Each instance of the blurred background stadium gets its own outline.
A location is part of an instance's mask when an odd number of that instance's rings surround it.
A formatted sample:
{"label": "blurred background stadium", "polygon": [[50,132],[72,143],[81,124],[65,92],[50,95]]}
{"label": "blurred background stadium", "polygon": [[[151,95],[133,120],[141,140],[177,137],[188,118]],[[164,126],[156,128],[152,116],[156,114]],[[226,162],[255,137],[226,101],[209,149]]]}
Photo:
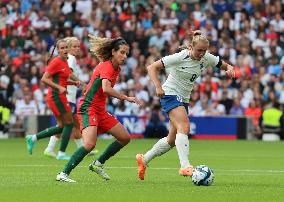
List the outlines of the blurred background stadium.
{"label": "blurred background stadium", "polygon": [[[146,72],[146,66],[156,60],[166,55],[176,53],[180,46],[188,43],[189,39],[186,33],[189,28],[201,30],[210,40],[210,52],[223,58],[241,71],[241,78],[235,80],[227,79],[224,73],[212,67],[198,79],[191,96],[190,111],[193,123],[191,127],[192,136],[200,134],[199,138],[220,139],[261,139],[264,131],[261,119],[263,111],[274,106],[282,112],[284,101],[284,0],[246,0],[230,1],[220,0],[196,1],[192,0],[168,1],[151,0],[147,1],[128,0],[55,0],[2,0],[0,15],[0,64],[1,70],[0,89],[1,137],[23,137],[28,133],[43,129],[53,124],[53,120],[45,102],[46,87],[40,83],[40,79],[46,67],[46,61],[56,39],[71,36],[76,36],[81,40],[82,57],[77,59],[81,69],[79,78],[88,83],[94,67],[98,64],[98,60],[88,52],[88,34],[104,37],[124,37],[131,47],[129,58],[123,68],[115,88],[130,95],[134,94],[145,102],[145,107],[141,109],[132,104],[114,99],[108,99],[108,110],[115,115],[120,116],[120,120],[127,126],[133,136],[144,137],[158,137],[166,135],[166,118],[160,111],[159,100],[155,95],[155,89]],[[167,72],[161,72],[160,77],[165,80]],[[82,94],[78,91],[78,98]],[[210,131],[201,131],[205,128]],[[220,131],[215,129],[225,128]]]}

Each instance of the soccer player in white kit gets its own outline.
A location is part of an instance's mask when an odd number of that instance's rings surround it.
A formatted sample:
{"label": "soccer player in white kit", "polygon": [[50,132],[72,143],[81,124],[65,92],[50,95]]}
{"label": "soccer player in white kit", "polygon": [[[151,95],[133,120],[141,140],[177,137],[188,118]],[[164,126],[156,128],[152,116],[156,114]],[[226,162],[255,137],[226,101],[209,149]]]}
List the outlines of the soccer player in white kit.
{"label": "soccer player in white kit", "polygon": [[[180,166],[179,174],[183,176],[192,176],[192,172],[194,168],[189,161],[189,143],[188,136],[190,129],[190,124],[188,118],[188,105],[191,92],[196,79],[209,67],[217,67],[226,71],[227,76],[233,78],[237,76],[237,75],[232,66],[223,61],[220,57],[212,55],[207,51],[209,47],[209,42],[206,37],[202,35],[201,31],[197,30],[192,33],[193,37],[191,43],[188,48],[172,55],[166,56],[150,65],[147,67],[148,73],[156,88],[156,93],[160,98],[161,105],[164,112],[168,114],[170,120],[169,127],[169,132],[168,136],[161,139],[148,151],[144,154],[137,154],[136,158],[138,165],[138,177],[142,180],[144,180],[145,171],[148,164],[152,159],[165,153],[175,146],[176,147],[180,162]],[[162,86],[158,76],[158,71],[163,68],[167,68],[170,72],[165,83]]]}
{"label": "soccer player in white kit", "polygon": [[[78,87],[73,85],[68,85],[67,88],[67,99],[72,109],[74,124],[73,130],[74,136],[74,140],[78,148],[82,146],[82,139],[79,122],[78,121],[76,113],[77,113],[76,100],[77,91]],[[75,37],[67,37],[64,39],[67,43],[68,47],[68,59],[67,61],[69,66],[72,71],[72,75],[71,78],[74,77],[78,80],[79,72],[79,67],[77,63],[76,57],[80,56],[81,52],[80,47],[80,41]],[[55,146],[58,140],[58,136],[52,136],[47,147],[44,151],[44,155],[51,157],[56,157],[56,153],[54,151]],[[82,86],[83,86],[83,90],[86,89],[86,84],[83,83],[85,82],[81,82]],[[98,152],[97,151],[93,151],[93,154]]]}

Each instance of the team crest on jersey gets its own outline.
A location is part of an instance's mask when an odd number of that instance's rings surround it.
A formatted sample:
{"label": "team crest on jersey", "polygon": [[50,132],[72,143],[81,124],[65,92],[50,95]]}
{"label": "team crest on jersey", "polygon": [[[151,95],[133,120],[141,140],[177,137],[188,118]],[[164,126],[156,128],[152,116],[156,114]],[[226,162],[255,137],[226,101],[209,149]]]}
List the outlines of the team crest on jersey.
{"label": "team crest on jersey", "polygon": [[202,62],[200,65],[200,66],[201,71],[204,67],[204,64]]}

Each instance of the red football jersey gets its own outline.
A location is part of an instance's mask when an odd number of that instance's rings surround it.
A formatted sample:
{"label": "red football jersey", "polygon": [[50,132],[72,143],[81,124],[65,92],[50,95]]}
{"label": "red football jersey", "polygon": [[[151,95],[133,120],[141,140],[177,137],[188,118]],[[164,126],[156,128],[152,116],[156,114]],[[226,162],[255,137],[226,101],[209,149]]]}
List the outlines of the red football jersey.
{"label": "red football jersey", "polygon": [[111,62],[112,61],[107,61],[99,64],[98,64],[93,73],[91,80],[88,85],[85,93],[83,98],[81,100],[78,107],[79,113],[88,113],[89,111],[104,112],[106,111],[106,104],[107,94],[103,92],[102,87],[102,80],[104,79],[108,79],[111,83],[112,88],[116,83],[117,77],[120,71],[120,66],[116,71],[114,68]]}
{"label": "red football jersey", "polygon": [[[48,72],[51,76],[52,81],[55,83],[67,88],[68,80],[70,76],[71,72],[72,74],[71,70],[68,65],[67,61],[65,61],[58,57],[56,57],[51,61],[47,67],[46,72]],[[52,97],[56,95],[58,95],[58,89],[55,89],[51,87],[49,87],[47,96]]]}

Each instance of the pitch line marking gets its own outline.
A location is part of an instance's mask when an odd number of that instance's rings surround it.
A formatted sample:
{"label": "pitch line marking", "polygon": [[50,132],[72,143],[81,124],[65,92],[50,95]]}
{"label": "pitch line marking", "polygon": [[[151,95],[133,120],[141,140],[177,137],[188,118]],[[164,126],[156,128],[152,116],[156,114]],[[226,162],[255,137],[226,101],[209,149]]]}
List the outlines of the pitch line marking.
{"label": "pitch line marking", "polygon": [[[263,170],[249,169],[213,169],[214,171],[223,172],[251,172],[270,173],[284,173],[284,170],[267,170],[261,169]],[[54,165],[36,164],[17,164],[15,165],[1,165],[0,167],[60,167],[64,168],[63,167],[62,165]],[[132,166],[127,167],[123,166],[119,167],[115,166],[109,166],[111,167],[106,166],[105,168],[110,169],[137,169],[137,167],[130,167]],[[162,168],[156,167],[148,167],[148,169],[155,170],[176,170],[179,168],[160,167]],[[85,168],[89,166],[76,166]]]}

